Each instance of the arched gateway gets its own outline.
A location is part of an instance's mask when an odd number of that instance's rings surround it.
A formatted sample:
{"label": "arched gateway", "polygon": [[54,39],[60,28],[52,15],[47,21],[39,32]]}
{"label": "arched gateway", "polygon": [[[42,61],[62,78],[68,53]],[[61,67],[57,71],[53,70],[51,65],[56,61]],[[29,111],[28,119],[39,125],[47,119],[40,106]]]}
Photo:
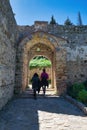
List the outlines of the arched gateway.
{"label": "arched gateway", "polygon": [[28,84],[28,69],[29,61],[34,57],[40,55],[42,55],[46,57],[51,61],[52,65],[52,85],[56,91],[58,91],[59,94],[64,93],[65,89],[66,71],[66,49],[65,51],[64,47],[67,42],[64,39],[56,37],[48,33],[43,32],[39,31],[37,32],[35,32],[28,36],[23,39],[19,44],[17,54],[17,59],[16,76],[16,85],[15,90],[19,92],[23,92]]}

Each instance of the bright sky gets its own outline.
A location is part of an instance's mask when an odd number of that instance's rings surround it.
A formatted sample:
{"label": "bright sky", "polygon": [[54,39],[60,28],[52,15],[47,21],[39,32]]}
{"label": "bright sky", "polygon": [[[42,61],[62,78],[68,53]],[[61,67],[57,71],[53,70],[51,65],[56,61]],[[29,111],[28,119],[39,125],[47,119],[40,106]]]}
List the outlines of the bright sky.
{"label": "bright sky", "polygon": [[58,24],[64,24],[64,23],[68,16],[69,18],[70,19],[72,23],[76,25],[78,21],[77,18],[78,20],[78,12],[80,11],[82,22],[85,25],[87,25],[87,0],[10,0],[11,5],[14,13],[15,13],[15,18],[17,22],[18,25],[33,25],[34,23],[34,21],[46,21],[50,22],[51,18],[52,14],[53,15],[55,19]]}

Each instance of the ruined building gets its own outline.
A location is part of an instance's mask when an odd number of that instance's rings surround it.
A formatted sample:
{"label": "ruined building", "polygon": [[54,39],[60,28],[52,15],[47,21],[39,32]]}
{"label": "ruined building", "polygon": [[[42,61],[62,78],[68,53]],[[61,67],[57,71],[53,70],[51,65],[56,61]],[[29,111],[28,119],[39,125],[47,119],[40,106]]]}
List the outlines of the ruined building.
{"label": "ruined building", "polygon": [[47,57],[51,62],[52,64],[51,72],[52,74],[51,78],[52,82],[52,85],[59,95],[62,94],[66,93],[67,88],[67,84],[77,82],[81,82],[86,80],[87,78],[87,30],[87,26],[73,26],[75,25],[70,26],[56,25],[51,25],[47,22],[42,21],[37,21],[31,26],[19,26],[17,25],[10,5],[9,0],[0,0],[0,109],[6,104],[8,100],[12,98],[14,91],[17,93],[22,93],[25,89],[28,84],[28,72],[29,74],[28,67],[29,61],[34,57],[40,55]]}

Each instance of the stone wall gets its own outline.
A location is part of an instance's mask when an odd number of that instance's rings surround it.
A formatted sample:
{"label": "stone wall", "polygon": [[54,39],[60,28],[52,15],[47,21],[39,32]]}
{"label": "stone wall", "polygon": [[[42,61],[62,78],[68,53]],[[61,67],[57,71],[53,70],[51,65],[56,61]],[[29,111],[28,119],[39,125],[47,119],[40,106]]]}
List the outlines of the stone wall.
{"label": "stone wall", "polygon": [[[67,52],[66,62],[67,70],[67,82],[72,83],[77,82],[81,82],[87,80],[87,72],[86,74],[87,66],[87,26],[79,26],[81,27],[75,26],[56,26],[58,27],[54,30],[56,31],[51,30],[50,32],[52,33],[54,32],[54,36],[55,34],[58,38],[58,36],[66,39],[67,41],[67,46],[65,46],[65,48]],[[49,29],[50,30],[50,26]]]}
{"label": "stone wall", "polygon": [[60,37],[61,37],[67,40],[67,45],[65,46],[66,52],[67,50],[66,61],[67,72],[66,74],[67,78],[66,82],[69,84],[70,82],[71,84],[77,82],[82,82],[86,80],[87,80],[87,72],[86,74],[87,68],[87,26],[53,26],[55,27],[48,26],[49,30],[49,32],[54,34],[55,36]]}
{"label": "stone wall", "polygon": [[[37,31],[43,31],[47,33],[51,34],[57,37],[57,38],[59,37],[64,39],[67,40],[67,45],[65,47],[66,52],[67,50],[67,55],[66,59],[67,63],[67,73],[68,81],[74,82],[81,81],[84,79],[84,81],[87,77],[86,71],[84,70],[87,70],[87,61],[86,63],[87,57],[87,26],[76,26],[72,25],[72,26],[54,25],[51,25],[46,22],[45,23],[43,27],[41,24],[40,24],[36,22],[35,23],[33,26],[24,26],[26,27],[20,26],[18,27],[20,32],[21,35],[22,33],[22,37],[26,37],[29,33],[30,34]],[[25,35],[26,33],[27,35]]]}
{"label": "stone wall", "polygon": [[15,63],[16,49],[16,45],[17,31],[16,22],[14,18],[14,16],[12,12],[12,10],[9,3],[9,0],[0,0],[0,109],[2,108],[13,95],[14,88],[15,82]]}

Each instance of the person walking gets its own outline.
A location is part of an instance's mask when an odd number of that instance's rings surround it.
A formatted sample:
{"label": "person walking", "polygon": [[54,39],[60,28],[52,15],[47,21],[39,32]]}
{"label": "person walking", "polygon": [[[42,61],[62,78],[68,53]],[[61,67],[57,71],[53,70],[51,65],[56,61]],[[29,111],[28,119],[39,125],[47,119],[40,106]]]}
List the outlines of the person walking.
{"label": "person walking", "polygon": [[40,81],[39,77],[37,73],[34,73],[34,74],[31,80],[32,82],[32,87],[33,91],[34,99],[37,99],[36,91],[38,91],[39,94],[40,88]]}
{"label": "person walking", "polygon": [[45,96],[46,90],[46,85],[48,88],[48,78],[49,78],[48,74],[44,68],[42,73],[41,74],[41,78],[40,76],[41,80],[41,84],[43,91],[44,96]]}

